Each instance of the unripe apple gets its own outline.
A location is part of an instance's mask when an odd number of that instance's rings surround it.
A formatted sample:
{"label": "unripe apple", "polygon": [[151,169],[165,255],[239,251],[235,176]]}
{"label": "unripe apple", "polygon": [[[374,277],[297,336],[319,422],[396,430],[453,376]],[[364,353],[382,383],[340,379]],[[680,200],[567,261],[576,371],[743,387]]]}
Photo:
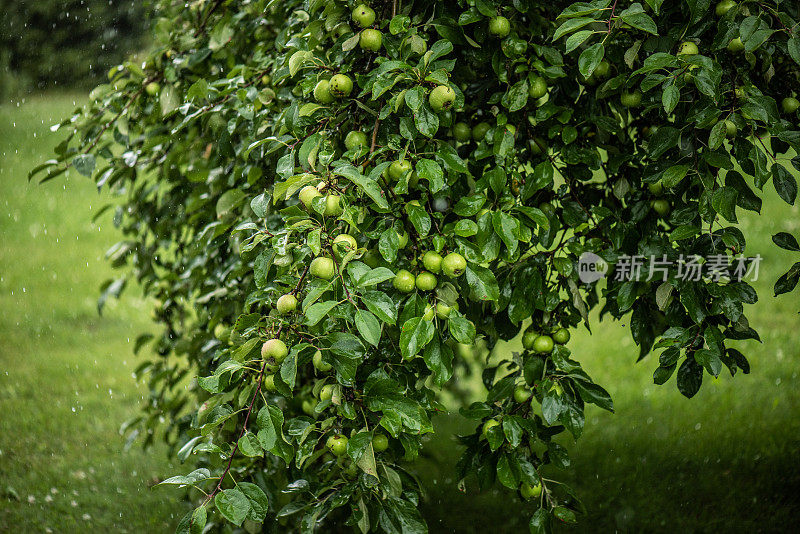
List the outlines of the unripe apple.
{"label": "unripe apple", "polygon": [[740,37],[736,37],[729,42],[727,46],[728,51],[732,53],[738,53],[742,52],[745,48],[743,42]]}
{"label": "unripe apple", "polygon": [[317,188],[313,186],[309,185],[302,188],[299,193],[299,199],[306,209],[311,210],[312,208],[312,201],[317,197],[321,196],[321,195]]}
{"label": "unripe apple", "polygon": [[452,252],[445,256],[442,261],[442,271],[449,277],[453,278],[461,276],[464,272],[467,266],[465,258],[460,253]]}
{"label": "unripe apple", "polygon": [[302,401],[301,407],[304,413],[311,417],[315,417],[315,410],[317,403],[318,403],[316,399],[306,399]]}
{"label": "unripe apple", "polygon": [[629,92],[625,91],[621,94],[620,101],[623,106],[627,108],[633,108],[637,107],[641,104],[642,98],[642,93],[636,89],[635,91]]}
{"label": "unripe apple", "polygon": [[429,272],[423,271],[417,275],[415,282],[417,289],[424,291],[430,291],[434,289],[437,285],[437,281],[436,276]]}
{"label": "unripe apple", "polygon": [[571,335],[569,330],[565,328],[559,328],[553,335],[553,341],[558,344],[563,345],[567,343],[570,339]]}
{"label": "unripe apple", "polygon": [[330,79],[329,86],[329,90],[332,95],[337,98],[342,98],[348,96],[351,92],[353,88],[352,80],[346,75],[342,74],[336,74]]}
{"label": "unripe apple", "polygon": [[610,71],[610,64],[607,60],[603,59],[597,66],[592,74],[592,76],[599,78],[605,78],[609,75]]}
{"label": "unripe apple", "polygon": [[372,25],[375,21],[376,15],[373,9],[363,4],[360,4],[353,10],[352,15],[353,20],[362,28],[366,28]]}
{"label": "unripe apple", "polygon": [[553,340],[550,336],[546,335],[541,335],[536,337],[533,343],[533,348],[535,352],[540,353],[549,353],[553,350],[554,346]]}
{"label": "unripe apple", "polygon": [[647,184],[648,189],[653,195],[660,196],[663,192],[664,188],[661,179],[656,182]]}
{"label": "unripe apple", "polygon": [[154,81],[148,83],[145,87],[145,92],[151,96],[155,96],[159,95],[161,88],[160,84]]}
{"label": "unripe apple", "polygon": [[477,124],[472,128],[472,138],[477,142],[482,141],[491,127],[487,122],[481,122]]}
{"label": "unripe apple", "polygon": [[334,254],[337,259],[341,259],[349,252],[357,249],[357,243],[355,239],[348,234],[340,234],[334,238],[332,246]]}
{"label": "unripe apple", "polygon": [[543,77],[536,76],[530,81],[529,94],[530,97],[536,99],[540,98],[546,95],[548,87],[546,82]]}
{"label": "unripe apple", "polygon": [[274,382],[274,375],[270,374],[265,377],[263,383],[263,389],[268,392],[276,392],[277,388]]}
{"label": "unripe apple", "polygon": [[495,16],[490,20],[489,27],[489,33],[494,36],[499,38],[503,38],[509,35],[510,31],[510,24],[509,20],[505,17],[501,16]]}
{"label": "unripe apple", "polygon": [[532,498],[536,498],[540,497],[542,492],[542,488],[541,484],[537,484],[533,486],[526,483],[522,483],[520,487],[520,493],[524,499],[528,500]]}
{"label": "unripe apple", "polygon": [[373,436],[372,443],[374,452],[379,453],[384,451],[388,449],[389,443],[388,437],[381,433],[377,433]]}
{"label": "unripe apple", "polygon": [[432,90],[429,96],[429,103],[432,109],[436,112],[445,111],[452,108],[455,97],[455,92],[449,86],[441,85]]}
{"label": "unripe apple", "polygon": [[437,274],[441,271],[442,263],[443,259],[441,255],[434,251],[428,251],[422,256],[422,261],[425,269],[433,273]]}
{"label": "unripe apple", "polygon": [[382,34],[379,30],[373,29],[363,29],[359,38],[359,44],[362,49],[365,50],[376,52],[380,50],[382,43]]}
{"label": "unripe apple", "polygon": [[670,212],[670,205],[668,201],[664,199],[659,199],[652,201],[651,205],[653,209],[659,216],[664,217]]}
{"label": "unripe apple", "polygon": [[297,300],[295,296],[289,293],[283,295],[277,300],[276,307],[278,313],[282,315],[286,315],[292,313],[296,310],[297,306]]}
{"label": "unripe apple", "polygon": [[335,435],[328,443],[328,447],[335,456],[340,457],[346,454],[347,450],[348,438],[342,435]]}
{"label": "unripe apple", "polygon": [[331,400],[334,392],[335,386],[332,384],[327,384],[322,387],[319,393],[320,402],[321,401]]}
{"label": "unripe apple", "polygon": [[679,47],[677,55],[695,55],[699,54],[699,49],[696,43],[692,41],[684,41]]}
{"label": "unripe apple", "polygon": [[731,9],[737,5],[734,0],[722,0],[717,4],[715,8],[715,12],[717,16],[721,17],[727,14]]}
{"label": "unripe apple", "polygon": [[471,139],[472,135],[472,130],[469,125],[463,122],[457,122],[453,127],[453,135],[456,140],[460,142],[467,142]]}
{"label": "unripe apple", "polygon": [[438,319],[444,320],[448,318],[453,309],[458,309],[457,303],[452,306],[446,304],[446,303],[440,301],[435,304],[435,312]]}
{"label": "unripe apple", "polygon": [[782,108],[785,114],[790,114],[795,113],[800,107],[800,102],[797,98],[791,97],[785,97],[782,102]]}
{"label": "unripe apple", "polygon": [[435,307],[430,304],[426,304],[423,315],[423,320],[428,321],[432,321],[435,315]]}
{"label": "unripe apple", "polygon": [[411,163],[405,159],[401,161],[396,161],[392,162],[388,168],[388,172],[389,176],[392,180],[397,181],[406,176],[413,168]]}
{"label": "unripe apple", "polygon": [[414,275],[407,270],[401,269],[395,276],[393,282],[393,286],[399,291],[404,293],[408,293],[414,290],[415,286],[415,279]]}
{"label": "unripe apple", "polygon": [[275,338],[265,341],[261,349],[261,356],[265,359],[272,359],[276,362],[279,363],[283,362],[288,355],[288,348],[282,340]]}
{"label": "unripe apple", "polygon": [[343,213],[343,209],[340,202],[340,196],[335,194],[330,194],[326,196],[326,203],[324,211],[324,216],[330,216],[337,217]]}
{"label": "unripe apple", "polygon": [[371,268],[377,268],[380,264],[381,258],[379,253],[372,249],[366,251],[361,259],[361,261]]}
{"label": "unripe apple", "polygon": [[734,122],[726,119],[725,121],[726,135],[728,137],[735,137],[738,132],[738,128]]}
{"label": "unripe apple", "polygon": [[515,401],[519,403],[525,402],[530,398],[532,393],[527,387],[520,385],[515,388],[513,395]]}
{"label": "unripe apple", "polygon": [[353,130],[346,135],[344,143],[347,150],[352,150],[358,147],[364,146],[364,147],[368,146],[368,140],[366,134],[362,132],[357,130]]}
{"label": "unripe apple", "polygon": [[409,238],[409,237],[408,233],[404,230],[403,229],[403,233],[396,233],[398,236],[399,241],[398,244],[399,249],[403,249],[407,246]]}
{"label": "unripe apple", "polygon": [[318,349],[312,357],[312,363],[316,370],[323,372],[327,372],[332,369],[332,365],[324,362],[322,358],[322,353]]}
{"label": "unripe apple", "polygon": [[500,422],[495,419],[490,419],[484,423],[482,428],[481,435],[481,439],[485,439],[487,435],[489,430],[492,428],[500,425]]}
{"label": "unripe apple", "polygon": [[320,80],[316,85],[313,92],[314,97],[316,101],[323,104],[327,104],[331,103],[335,100],[334,96],[330,93],[328,80]]}
{"label": "unripe apple", "polygon": [[312,276],[326,280],[331,280],[335,273],[335,268],[333,260],[331,258],[321,256],[313,259],[310,265],[309,271]]}
{"label": "unripe apple", "polygon": [[539,334],[534,331],[529,330],[524,333],[522,339],[522,343],[524,348],[528,350],[533,349],[535,340]]}

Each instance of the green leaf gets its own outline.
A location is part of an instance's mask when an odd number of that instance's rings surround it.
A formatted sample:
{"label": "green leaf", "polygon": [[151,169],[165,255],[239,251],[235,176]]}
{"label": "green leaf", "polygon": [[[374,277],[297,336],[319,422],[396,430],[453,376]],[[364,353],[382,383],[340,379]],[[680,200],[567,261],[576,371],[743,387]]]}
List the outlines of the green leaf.
{"label": "green leaf", "polygon": [[474,343],[476,332],[476,327],[472,322],[456,311],[453,310],[448,318],[448,327],[451,334],[459,343],[470,344]]}
{"label": "green leaf", "polygon": [[737,218],[735,213],[736,203],[738,192],[731,187],[726,186],[717,190],[713,193],[711,202],[714,210],[730,222],[737,222]]}
{"label": "green leaf", "polygon": [[662,104],[667,114],[672,113],[680,99],[680,91],[677,86],[673,84],[665,87],[662,94]]}
{"label": "green leaf", "polygon": [[580,46],[594,34],[594,32],[590,30],[583,30],[569,36],[566,41],[566,52],[567,54],[574,50]]}
{"label": "green leaf", "polygon": [[214,500],[216,508],[225,519],[240,527],[247,517],[250,511],[250,500],[239,490],[234,488],[223,490],[216,495]]}
{"label": "green leaf", "polygon": [[80,174],[87,177],[91,177],[96,164],[95,156],[91,154],[81,154],[74,157],[72,161],[72,165],[76,170]]}
{"label": "green leaf", "polygon": [[687,174],[689,169],[689,165],[675,165],[664,171],[661,180],[664,187],[668,189],[672,188],[679,184]]}
{"label": "green leaf", "polygon": [[267,496],[261,488],[255,484],[247,482],[241,481],[237,484],[237,488],[249,499],[250,509],[247,519],[259,523],[263,523],[269,510],[269,501]]}
{"label": "green leaf", "polygon": [[605,54],[605,46],[601,43],[596,43],[583,51],[580,56],[578,62],[580,73],[587,79],[601,62]]}
{"label": "green leaf", "polygon": [[678,369],[677,378],[677,385],[680,392],[688,398],[693,397],[699,390],[702,384],[703,368],[693,357],[687,357]]}
{"label": "green leaf", "polygon": [[784,201],[791,205],[794,205],[798,191],[796,179],[784,166],[778,163],[774,163],[772,167],[773,183],[778,194]]}
{"label": "green leaf", "polygon": [[334,174],[341,176],[349,180],[356,185],[369,196],[377,206],[383,209],[388,209],[389,205],[386,199],[385,194],[377,182],[368,177],[364,176],[352,165],[342,165],[334,169]]}
{"label": "green leaf", "polygon": [[315,325],[321,320],[328,315],[331,310],[339,304],[339,302],[331,300],[332,301],[319,302],[312,305],[305,311],[306,319],[306,325],[311,326]]}
{"label": "green leaf", "polygon": [[620,18],[626,23],[633,27],[651,34],[654,35],[658,35],[658,30],[655,21],[648,15],[644,11],[643,7],[638,3],[634,3],[620,14]]}
{"label": "green leaf", "polygon": [[497,281],[493,273],[488,269],[479,265],[469,262],[466,268],[466,276],[467,282],[472,291],[474,299],[480,301],[495,301],[499,299],[500,293]]}
{"label": "green leaf", "polygon": [[443,171],[440,165],[431,159],[422,158],[416,162],[416,171],[420,179],[423,179],[428,181],[431,193],[435,193],[441,190],[445,184]]}
{"label": "green leaf", "polygon": [[613,402],[608,392],[603,388],[595,383],[583,380],[574,380],[573,383],[584,401],[595,405],[610,412],[614,412]]}
{"label": "green leaf", "polygon": [[368,311],[359,309],[355,314],[355,324],[359,333],[367,342],[376,347],[377,347],[381,336],[381,327],[379,321],[373,314]]}
{"label": "green leaf", "polygon": [[796,251],[800,252],[800,245],[795,237],[788,233],[784,232],[780,232],[772,236],[772,239],[775,244],[781,248],[792,251]]}
{"label": "green leaf", "polygon": [[404,359],[410,359],[420,352],[433,338],[435,330],[432,322],[427,321],[420,317],[414,317],[405,322],[401,327],[400,344],[401,354]]}
{"label": "green leaf", "polygon": [[361,295],[361,299],[364,305],[375,315],[381,320],[392,325],[396,324],[397,312],[397,305],[384,293],[380,291],[366,291]]}
{"label": "green leaf", "polygon": [[512,112],[518,111],[523,108],[524,108],[527,103],[529,95],[529,88],[527,79],[522,79],[511,86],[505,94],[502,100],[503,105]]}

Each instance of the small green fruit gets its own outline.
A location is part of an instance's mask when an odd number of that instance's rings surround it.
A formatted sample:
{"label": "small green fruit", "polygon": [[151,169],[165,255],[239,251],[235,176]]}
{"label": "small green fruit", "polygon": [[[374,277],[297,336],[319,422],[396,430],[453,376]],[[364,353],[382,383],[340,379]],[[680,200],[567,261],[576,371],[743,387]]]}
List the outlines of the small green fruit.
{"label": "small green fruit", "polygon": [[329,91],[334,97],[339,98],[347,97],[351,92],[353,88],[352,80],[346,75],[342,74],[336,74],[330,79],[329,86]]}
{"label": "small green fruit", "polygon": [[495,419],[490,419],[484,423],[481,433],[481,439],[485,439],[487,435],[489,430],[492,428],[500,425],[500,422]]}
{"label": "small green fruit", "polygon": [[343,209],[340,202],[340,195],[330,194],[326,198],[326,204],[325,209],[323,214],[326,216],[330,216],[337,217],[343,213]]}
{"label": "small green fruit", "polygon": [[519,403],[526,402],[531,396],[531,391],[527,387],[523,386],[517,386],[514,391],[513,396],[515,401]]}
{"label": "small green fruit", "polygon": [[442,261],[442,270],[448,277],[455,278],[461,276],[464,272],[467,266],[465,258],[460,253],[452,252],[444,257]]}
{"label": "small green fruit", "polygon": [[569,330],[565,328],[559,328],[553,335],[553,341],[558,344],[563,345],[567,343],[570,339],[571,335]]}
{"label": "small green fruit", "polygon": [[664,189],[663,184],[660,179],[656,182],[647,184],[648,190],[654,195],[659,196],[663,193]]}
{"label": "small green fruit", "polygon": [[538,333],[534,331],[527,331],[523,334],[522,341],[523,347],[528,350],[533,349],[535,340],[538,336]]}
{"label": "small green fruit", "polygon": [[333,249],[334,255],[337,259],[341,259],[348,253],[357,249],[357,242],[350,234],[339,234],[333,241],[332,247]]}
{"label": "small green fruit", "polygon": [[157,82],[149,82],[145,87],[145,91],[149,96],[155,96],[159,95],[161,88],[160,84]]}
{"label": "small green fruit", "polygon": [[725,121],[726,135],[728,137],[735,137],[738,132],[738,128],[734,122],[726,119]]}
{"label": "small green fruit", "polygon": [[664,199],[659,199],[652,201],[651,205],[653,209],[659,216],[664,217],[670,212],[670,205],[668,201]]}
{"label": "small green fruit", "polygon": [[381,433],[377,433],[373,436],[372,443],[374,452],[379,453],[384,451],[388,449],[389,443],[388,437]]}
{"label": "small green fruit", "polygon": [[320,192],[318,191],[316,187],[310,185],[302,188],[299,194],[299,199],[308,211],[312,209],[312,202],[314,198],[321,196]]}
{"label": "small green fruit", "polygon": [[407,246],[409,238],[408,234],[404,229],[402,234],[396,232],[398,236],[399,241],[398,244],[399,249],[403,249]]}
{"label": "small green fruit", "polygon": [[335,456],[340,457],[346,454],[347,450],[348,438],[342,435],[335,435],[329,440],[328,447]]}
{"label": "small green fruit", "polygon": [[314,97],[316,101],[322,104],[330,104],[335,100],[334,96],[330,93],[328,80],[320,80],[316,85],[313,92]]}
{"label": "small green fruit", "polygon": [[319,393],[320,402],[321,401],[331,400],[335,389],[335,386],[332,384],[327,384],[322,387]]}
{"label": "small green fruit", "polygon": [[489,33],[494,36],[499,38],[503,38],[509,35],[510,31],[510,24],[509,20],[505,17],[501,16],[495,16],[490,20],[489,27]]}
{"label": "small green fruit", "polygon": [[398,271],[394,278],[393,282],[393,286],[399,291],[405,293],[409,293],[414,290],[415,286],[415,279],[414,275],[407,270],[403,269]]}
{"label": "small green fruit", "polygon": [[440,320],[444,320],[448,318],[453,309],[457,309],[456,305],[452,306],[448,305],[440,301],[435,304],[435,311],[436,315]]}
{"label": "small green fruit", "polygon": [[282,315],[286,315],[292,313],[296,310],[297,306],[297,300],[295,296],[288,293],[283,295],[277,300],[276,307],[278,313]]}
{"label": "small green fruit", "polygon": [[379,30],[373,29],[366,29],[361,32],[359,39],[359,44],[362,49],[365,50],[376,52],[380,50],[382,43],[382,34]]}
{"label": "small green fruit", "polygon": [[361,261],[371,268],[376,268],[380,265],[381,257],[379,253],[372,249],[366,251],[361,259]]}
{"label": "small green fruit", "polygon": [[736,37],[729,42],[727,46],[727,50],[732,53],[739,53],[744,51],[744,46],[743,42],[740,37]]}
{"label": "small green fruit", "polygon": [[406,160],[400,161],[395,161],[391,163],[388,169],[389,178],[395,181],[400,180],[413,170],[412,164]]}
{"label": "small green fruit", "polygon": [[677,55],[695,55],[699,54],[699,49],[696,43],[692,41],[684,41],[679,47]]}
{"label": "small green fruit", "polygon": [[636,91],[630,92],[625,91],[621,94],[620,101],[623,106],[627,108],[633,108],[637,107],[641,104],[642,98],[642,93],[637,90]]}
{"label": "small green fruit", "polygon": [[358,147],[364,147],[368,146],[368,140],[366,134],[360,131],[353,130],[346,135],[344,143],[347,150],[352,150]]}
{"label": "small green fruit", "polygon": [[426,304],[423,315],[423,320],[428,321],[429,321],[433,320],[435,313],[435,307],[429,304]]}
{"label": "small green fruit", "polygon": [[321,372],[327,372],[332,369],[332,365],[328,364],[323,361],[321,351],[317,350],[312,358],[312,362],[315,369]]}
{"label": "small green fruit", "polygon": [[268,392],[276,392],[277,388],[274,382],[274,375],[270,374],[265,377],[263,383],[263,389]]}
{"label": "small green fruit", "polygon": [[536,99],[543,97],[547,94],[548,87],[546,82],[543,77],[536,76],[530,81],[529,94],[530,97]]}
{"label": "small green fruit", "polygon": [[366,28],[372,25],[375,21],[376,15],[373,9],[363,4],[359,4],[352,12],[352,19],[362,28]]}
{"label": "small green fruit", "polygon": [[800,107],[800,101],[796,98],[792,97],[788,97],[783,99],[782,104],[782,108],[785,114],[790,114],[795,113]]}
{"label": "small green fruit", "polygon": [[417,288],[422,291],[430,291],[435,288],[437,284],[437,280],[436,276],[429,272],[423,271],[417,275],[415,283]]}
{"label": "small green fruit", "polygon": [[429,103],[432,109],[436,112],[446,111],[452,108],[455,98],[455,92],[449,86],[441,85],[432,90],[429,97]]}
{"label": "small green fruit", "polygon": [[288,348],[282,340],[275,338],[265,341],[261,349],[261,356],[265,359],[272,359],[276,362],[279,363],[283,362],[288,355]]}
{"label": "small green fruit", "polygon": [[309,416],[314,417],[315,415],[315,410],[317,403],[316,399],[304,399],[301,406],[304,413],[305,413]]}
{"label": "small green fruit", "polygon": [[472,128],[472,138],[477,142],[482,141],[491,127],[489,123],[485,122],[480,122]]}
{"label": "small green fruit", "polygon": [[546,335],[540,335],[535,338],[533,345],[533,350],[538,353],[549,353],[553,350],[554,346],[553,340],[550,336]]}
{"label": "small green fruit", "polygon": [[715,12],[718,17],[721,17],[727,14],[731,9],[737,5],[734,0],[722,0],[717,4],[715,8]]}
{"label": "small green fruit", "polygon": [[309,271],[312,276],[326,280],[331,280],[335,273],[335,268],[333,260],[331,258],[321,256],[313,259],[310,265]]}
{"label": "small green fruit", "polygon": [[609,75],[610,71],[610,64],[607,60],[603,59],[598,65],[595,69],[592,75],[598,78],[605,78]]}
{"label": "small green fruit", "polygon": [[520,493],[524,499],[528,500],[532,498],[536,498],[540,497],[542,492],[542,488],[541,484],[537,484],[533,486],[526,483],[522,483],[520,487]]}
{"label": "small green fruit", "polygon": [[426,270],[431,272],[437,274],[441,271],[443,259],[441,255],[434,251],[427,251],[422,258],[422,262]]}
{"label": "small green fruit", "polygon": [[472,130],[469,125],[463,122],[457,122],[453,127],[453,135],[456,140],[460,142],[467,142],[471,139],[472,135]]}

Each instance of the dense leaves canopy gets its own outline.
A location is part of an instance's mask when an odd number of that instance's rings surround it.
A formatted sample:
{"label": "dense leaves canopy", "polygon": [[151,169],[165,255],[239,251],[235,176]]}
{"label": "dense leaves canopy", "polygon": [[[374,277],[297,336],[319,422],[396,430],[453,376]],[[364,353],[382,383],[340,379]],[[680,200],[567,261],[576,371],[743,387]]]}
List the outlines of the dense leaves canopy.
{"label": "dense leaves canopy", "polygon": [[[151,342],[157,355],[137,370],[150,381],[151,397],[144,414],[131,425],[152,441],[163,420],[177,456],[197,469],[162,482],[189,487],[196,510],[185,517],[178,531],[199,532],[204,525],[308,531],[325,521],[366,531],[425,532],[418,484],[403,466],[415,459],[441,405],[441,391],[458,388],[454,374],[476,362],[462,348],[522,337],[525,351],[479,360],[487,397],[460,410],[480,424],[474,434],[458,438],[465,451],[458,466],[460,483],[486,488],[498,483],[530,502],[531,532],[548,532],[552,521],[574,522],[582,509],[577,494],[551,478],[571,463],[559,434],[582,435],[585,402],[613,411],[610,396],[585,373],[566,345],[568,329],[589,323],[588,311],[626,320],[642,357],[658,349],[654,380],[661,385],[675,373],[678,390],[691,398],[709,373],[749,371],[748,360],[727,341],[757,337],[742,309],[758,297],[746,281],[730,276],[681,276],[679,259],[723,257],[726,262],[746,253],[746,237],[736,223],[739,209],[760,212],[762,191],[794,204],[798,188],[790,171],[800,139],[795,91],[800,71],[800,6],[794,2],[624,1],[372,1],[370,6],[332,0],[160,2],[155,26],[156,47],[145,63],[122,64],[92,95],[92,104],[62,124],[72,136],[57,148],[57,158],[36,170],[50,180],[71,167],[121,196],[114,218],[127,237],[108,253],[124,275],[105,284],[101,304],[134,280],[159,301],[155,312],[164,329],[160,337],[139,337],[137,348]],[[669,263],[663,276],[611,277],[597,284],[581,281],[579,259],[587,252],[618,270],[631,256],[656,257]],[[793,290],[800,275],[800,262],[776,283],[776,294]],[[798,251],[796,237],[778,233],[776,245]]]}

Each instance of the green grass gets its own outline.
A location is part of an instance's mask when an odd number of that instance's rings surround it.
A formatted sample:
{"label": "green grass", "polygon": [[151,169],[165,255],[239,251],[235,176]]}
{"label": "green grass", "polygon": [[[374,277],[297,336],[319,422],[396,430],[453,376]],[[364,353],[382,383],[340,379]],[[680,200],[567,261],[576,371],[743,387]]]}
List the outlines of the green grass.
{"label": "green grass", "polygon": [[132,353],[132,338],[148,327],[146,303],[132,292],[118,304],[112,301],[101,318],[95,309],[99,283],[112,274],[102,255],[118,237],[106,215],[94,226],[90,219],[108,199],[88,180],[73,172],[41,186],[26,181],[27,170],[52,156],[52,148],[63,134],[49,132],[49,126],[71,113],[79,96],[54,94],[0,107],[0,341],[0,532],[139,532],[172,530],[182,509],[174,504],[175,493],[148,487],[155,477],[172,472],[163,446],[144,453],[136,446],[125,452],[119,425],[135,414],[145,392],[131,377],[138,360]]}
{"label": "green grass", "polygon": [[[71,112],[76,96],[48,95],[0,108],[0,530],[4,532],[168,532],[183,512],[175,491],[148,488],[153,479],[182,469],[169,464],[164,448],[125,451],[118,426],[137,411],[144,392],[130,376],[139,359],[132,354],[132,339],[149,326],[147,304],[132,290],[120,303],[110,302],[103,317],[98,317],[95,306],[99,283],[112,274],[102,255],[118,237],[106,215],[95,225],[89,221],[108,199],[75,172],[41,186],[26,183],[27,170],[47,158],[60,134],[49,133],[48,126]],[[700,393],[690,401],[678,394],[674,377],[664,386],[652,385],[655,357],[635,364],[637,351],[623,325],[592,320],[593,336],[580,331],[569,344],[576,358],[615,397],[616,415],[589,408],[585,433],[576,446],[569,442],[574,469],[565,475],[583,497],[590,513],[575,530],[583,532],[783,532],[800,530],[800,439],[798,371],[798,301],[792,296],[773,299],[770,285],[792,264],[793,256],[772,246],[769,236],[781,230],[799,234],[799,210],[784,204],[767,185],[763,218],[740,211],[752,249],[764,257],[757,287],[762,300],[747,310],[752,325],[760,332],[765,344],[741,343],[753,366],[752,374],[706,381]],[[448,435],[471,430],[468,423],[453,415],[436,421],[443,432],[435,437],[418,469],[429,491],[423,507],[432,532],[526,532],[526,512],[507,491],[477,494],[471,482],[465,495],[457,490],[452,468],[459,454]]]}

